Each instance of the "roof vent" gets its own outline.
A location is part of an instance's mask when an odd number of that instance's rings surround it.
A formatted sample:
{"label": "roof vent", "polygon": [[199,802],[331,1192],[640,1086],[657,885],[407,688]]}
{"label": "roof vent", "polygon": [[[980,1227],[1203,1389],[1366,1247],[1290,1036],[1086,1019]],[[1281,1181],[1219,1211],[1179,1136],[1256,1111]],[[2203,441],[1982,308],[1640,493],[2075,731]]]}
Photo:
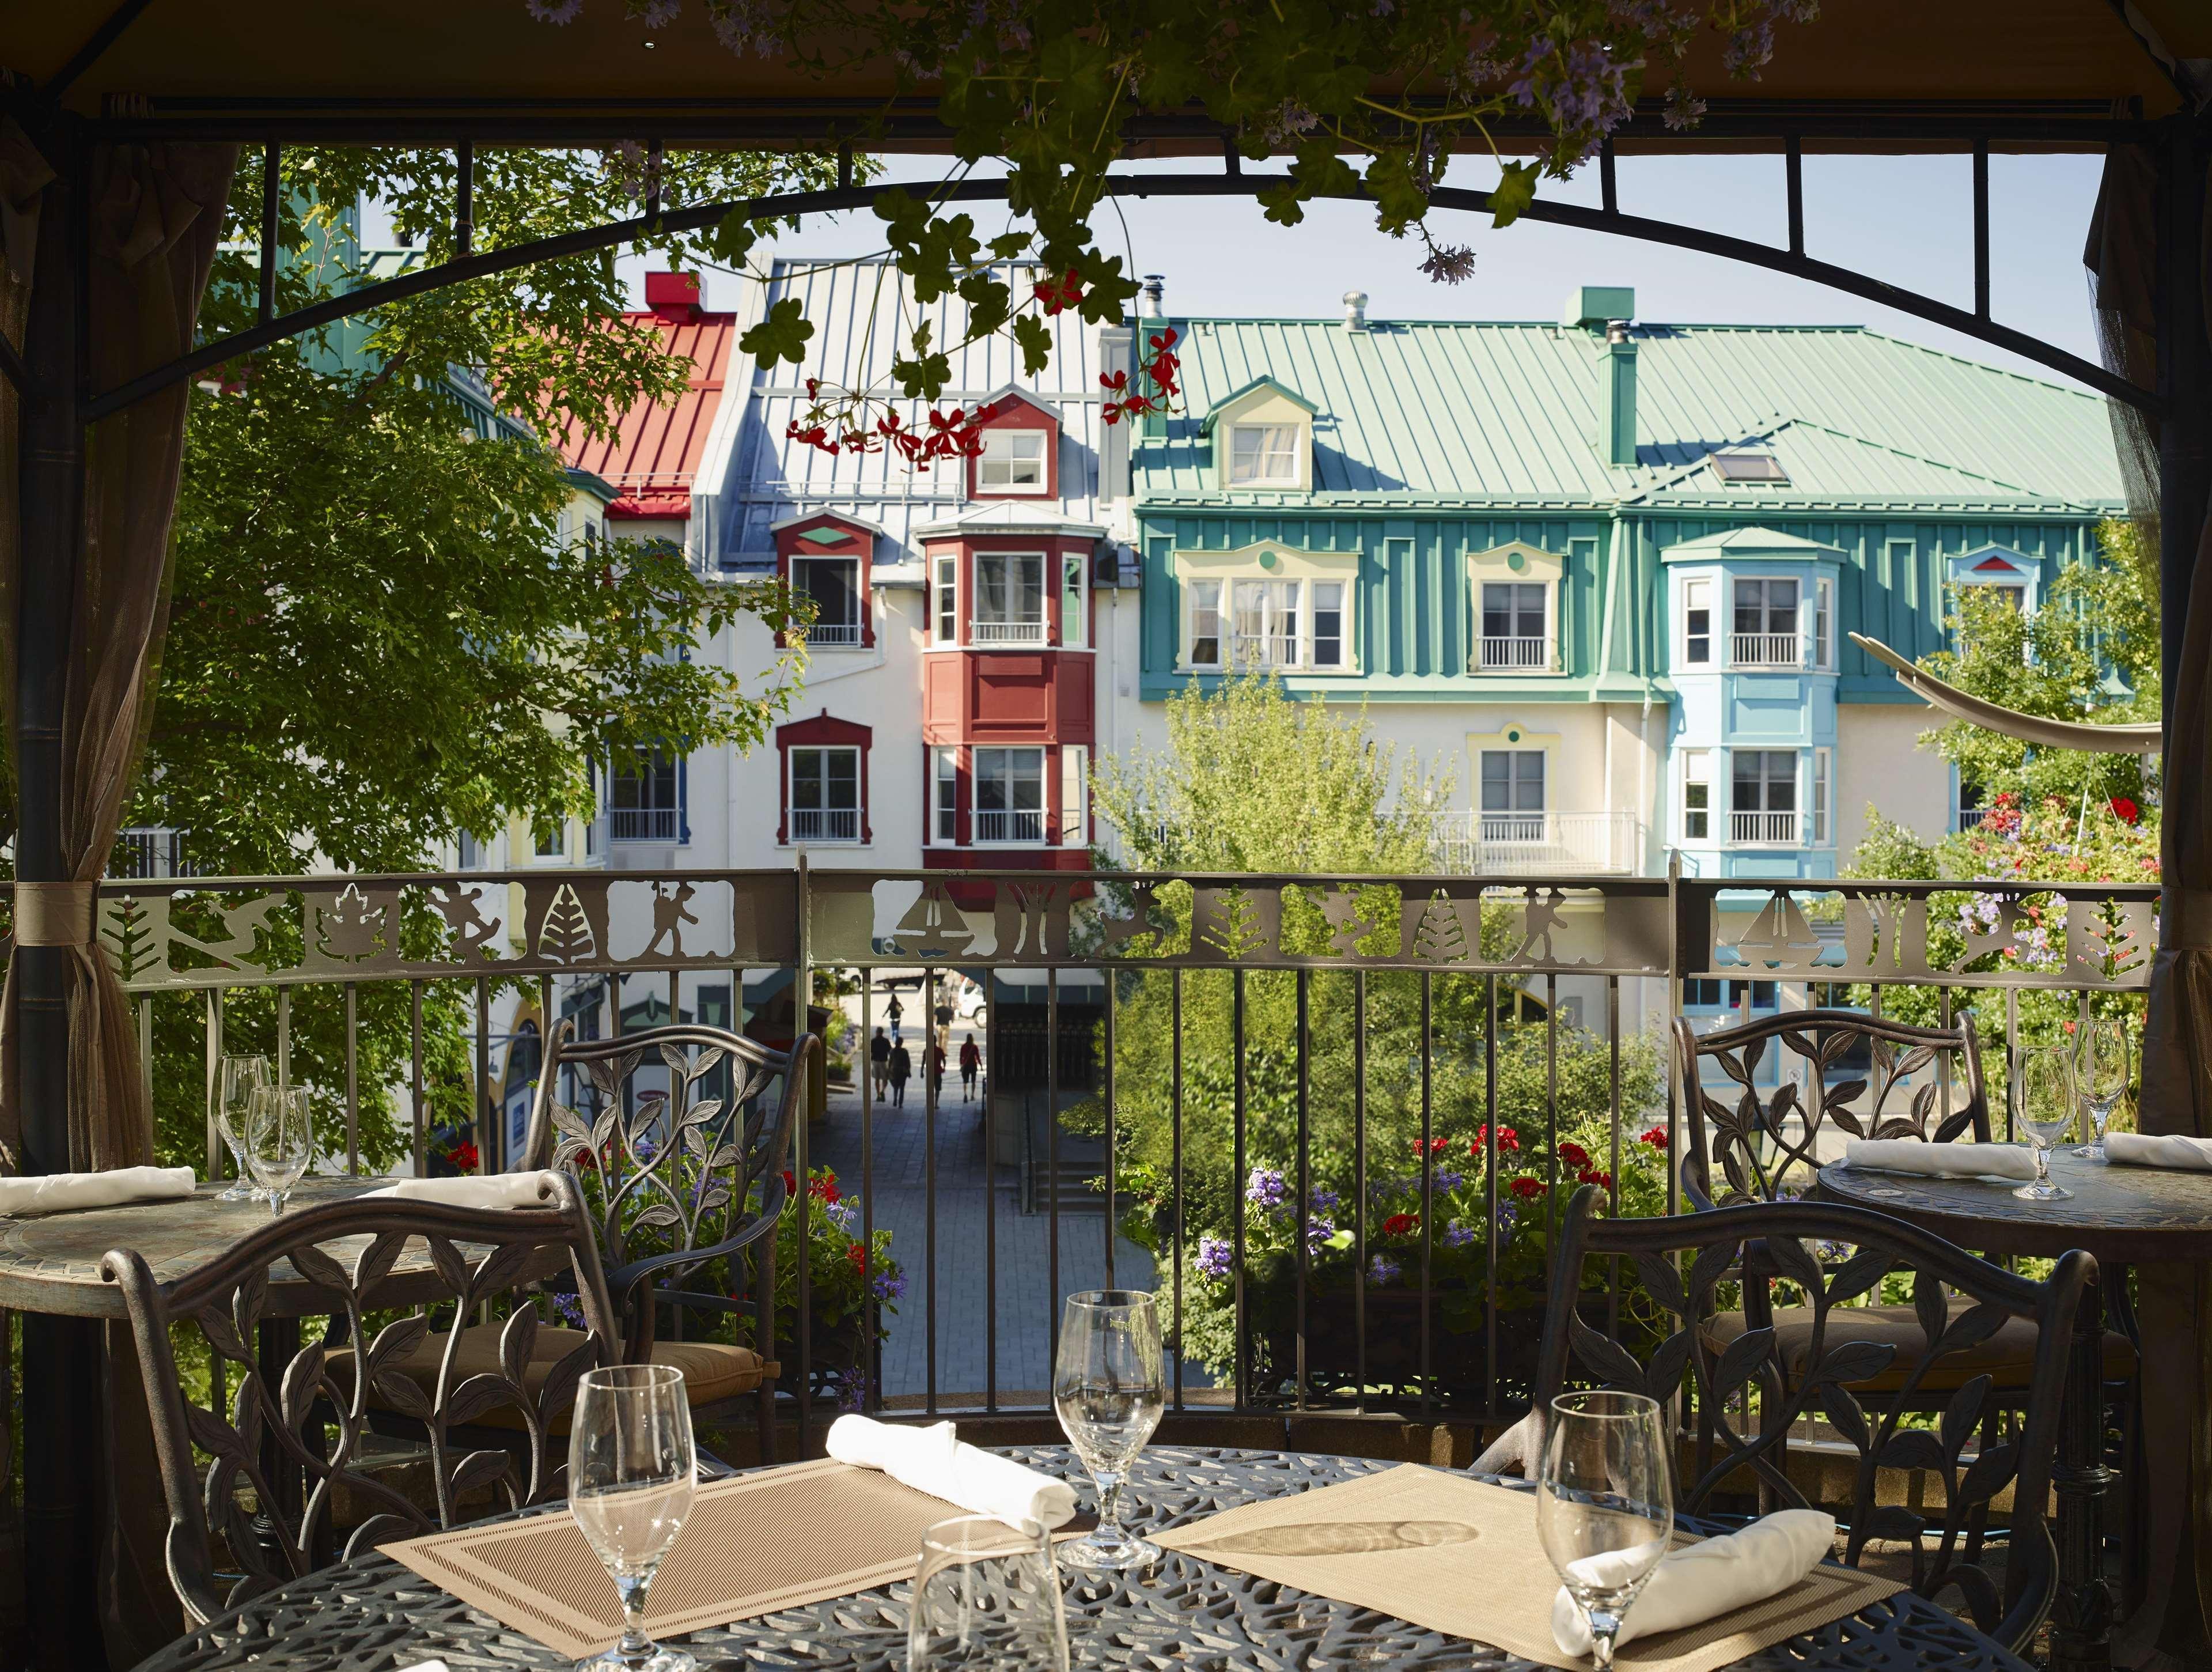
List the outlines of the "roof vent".
{"label": "roof vent", "polygon": [[664,320],[676,324],[695,323],[701,311],[700,282],[696,275],[668,271],[649,272],[645,277],[645,300],[647,309]]}
{"label": "roof vent", "polygon": [[1634,288],[1620,286],[1582,286],[1571,292],[1562,313],[1561,323],[1564,327],[1604,331],[1612,321],[1633,319],[1636,316]]}
{"label": "roof vent", "polygon": [[1368,329],[1366,308],[1369,299],[1367,292],[1352,289],[1345,293],[1342,300],[1345,307],[1344,326],[1347,331],[1363,331]]}
{"label": "roof vent", "polygon": [[1143,276],[1142,286],[1143,317],[1152,319],[1164,319],[1164,276],[1155,273]]}
{"label": "roof vent", "polygon": [[1715,473],[1725,483],[1784,487],[1790,485],[1790,477],[1779,460],[1771,453],[1760,451],[1735,450],[1711,453],[1711,462]]}

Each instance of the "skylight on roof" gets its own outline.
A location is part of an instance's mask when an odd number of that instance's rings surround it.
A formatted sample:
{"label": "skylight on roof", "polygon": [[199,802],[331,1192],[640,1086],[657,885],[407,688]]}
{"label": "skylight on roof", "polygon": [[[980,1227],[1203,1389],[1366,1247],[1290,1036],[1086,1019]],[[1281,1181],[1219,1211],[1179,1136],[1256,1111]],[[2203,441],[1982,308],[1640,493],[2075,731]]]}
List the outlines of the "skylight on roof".
{"label": "skylight on roof", "polygon": [[1778,459],[1771,452],[1740,451],[1716,452],[1710,456],[1713,470],[1722,481],[1733,484],[1789,485],[1790,477]]}

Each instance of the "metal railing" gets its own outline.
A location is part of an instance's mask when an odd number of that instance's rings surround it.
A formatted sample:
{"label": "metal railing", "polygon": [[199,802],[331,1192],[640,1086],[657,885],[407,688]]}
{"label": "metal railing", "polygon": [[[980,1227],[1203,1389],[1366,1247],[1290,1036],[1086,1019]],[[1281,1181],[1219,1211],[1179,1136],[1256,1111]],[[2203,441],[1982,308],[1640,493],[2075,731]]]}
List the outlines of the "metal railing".
{"label": "metal railing", "polygon": [[970,642],[979,645],[1043,645],[1048,640],[1048,622],[1041,618],[1036,620],[970,621]]}
{"label": "metal railing", "polygon": [[1041,810],[989,809],[975,812],[975,840],[981,843],[1011,842],[1042,843],[1046,839],[1045,815]]}
{"label": "metal railing", "polygon": [[817,622],[805,628],[805,636],[809,643],[817,646],[859,646],[862,641],[862,627],[859,622],[837,623]]}
{"label": "metal railing", "polygon": [[1479,641],[1476,667],[1483,671],[1517,670],[1525,671],[1550,671],[1554,666],[1553,640],[1548,636],[1514,636],[1495,637],[1485,635]]}
{"label": "metal railing", "polygon": [[1731,840],[1737,843],[1763,845],[1796,845],[1799,839],[1799,814],[1795,811],[1736,811],[1729,814]]}
{"label": "metal railing", "polygon": [[860,834],[859,809],[793,809],[789,813],[789,840],[794,842],[858,842]]}
{"label": "metal railing", "polygon": [[1573,812],[1483,812],[1457,810],[1431,815],[1431,850],[1437,869],[1454,874],[1513,876],[1554,873],[1634,875],[1644,868],[1644,825],[1632,813],[1621,811]]}
{"label": "metal railing", "polygon": [[[470,1110],[488,1167],[513,1161],[511,1114],[529,1091],[506,1073],[507,1045],[562,1017],[603,1037],[678,1017],[732,1026],[774,1045],[811,1025],[861,1067],[865,1042],[900,1000],[920,1082],[895,1118],[882,1110],[865,1071],[794,1134],[793,1172],[835,1166],[883,1343],[854,1359],[854,1327],[810,1310],[823,1253],[798,1241],[795,1338],[777,1344],[801,1416],[833,1395],[891,1413],[1046,1410],[1059,1298],[1076,1286],[1154,1287],[1171,1331],[1173,1408],[1508,1417],[1526,1396],[1546,1235],[1582,1177],[1646,1178],[1636,1200],[1673,1204],[1685,1134],[1656,1043],[1684,982],[1944,1019],[1972,1006],[2001,1110],[2022,1039],[2099,1005],[2137,1005],[2148,980],[2155,886],[1863,881],[1765,885],[1742,879],[1362,877],[808,868],[770,871],[550,872],[111,881],[100,888],[100,944],[137,1006],[149,1085],[213,1089],[225,1051],[262,1050],[314,1094],[333,1134],[328,1165],[352,1168],[395,1137],[422,1171],[437,1108]],[[926,1067],[933,1019],[957,972],[986,984],[977,1100],[962,1091],[957,1021],[942,1084]],[[1077,1213],[1066,1164],[1089,1153],[1102,1170]],[[210,1170],[223,1152],[204,1102]]]}
{"label": "metal railing", "polygon": [[609,838],[615,842],[674,842],[679,839],[681,820],[678,808],[622,808],[609,809]]}
{"label": "metal railing", "polygon": [[1795,668],[1806,665],[1803,635],[1796,633],[1735,633],[1730,637],[1731,666],[1740,668]]}

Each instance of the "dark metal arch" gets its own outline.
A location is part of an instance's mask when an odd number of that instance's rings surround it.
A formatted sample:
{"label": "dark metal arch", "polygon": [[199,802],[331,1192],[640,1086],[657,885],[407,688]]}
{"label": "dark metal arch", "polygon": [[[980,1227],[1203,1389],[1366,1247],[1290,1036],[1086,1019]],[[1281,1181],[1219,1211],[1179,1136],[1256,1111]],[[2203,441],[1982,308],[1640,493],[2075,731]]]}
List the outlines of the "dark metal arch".
{"label": "dark metal arch", "polygon": [[[654,232],[703,230],[737,211],[763,221],[867,207],[894,189],[918,190],[912,182],[883,182],[696,206],[631,218],[495,251],[465,253],[445,263],[326,300],[203,345],[193,352],[88,399],[83,409],[88,422],[99,420],[172,383],[252,351],[377,307],[447,286],[546,260],[617,246]],[[1607,206],[1596,209],[1540,198],[1522,213],[1533,220],[1684,247],[1800,277],[1905,312],[2020,355],[2100,392],[2155,415],[2166,410],[2163,397],[2094,363],[1990,318],[1986,311],[1986,238],[1978,238],[1977,291],[1983,305],[1972,312],[1804,254],[1799,178],[1794,145],[1790,156],[1792,248],[1782,248],[1674,222],[1621,213],[1614,204],[1610,155],[1603,160]],[[1285,182],[1280,173],[1247,173],[1233,167],[1222,172],[1110,177],[1105,189],[1115,196],[1249,196]],[[1004,179],[969,179],[918,188],[942,203],[996,201],[1006,196]],[[1431,203],[1443,209],[1489,214],[1491,195],[1484,190],[1444,187],[1431,193]],[[1364,187],[1322,194],[1334,198],[1365,200]],[[1977,228],[1985,226],[1985,195],[1978,192]]]}

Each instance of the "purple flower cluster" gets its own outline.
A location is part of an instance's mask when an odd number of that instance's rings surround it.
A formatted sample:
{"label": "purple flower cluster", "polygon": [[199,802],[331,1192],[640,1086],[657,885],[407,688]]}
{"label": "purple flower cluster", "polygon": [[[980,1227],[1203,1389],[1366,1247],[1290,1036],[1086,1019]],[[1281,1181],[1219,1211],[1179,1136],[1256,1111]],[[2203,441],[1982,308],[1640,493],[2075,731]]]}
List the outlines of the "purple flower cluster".
{"label": "purple flower cluster", "polygon": [[824,1213],[827,1219],[841,1231],[851,1235],[856,1231],[860,1218],[859,1205],[850,1198],[842,1198],[837,1201],[824,1204]]}
{"label": "purple flower cluster", "polygon": [[872,1275],[872,1285],[875,1296],[879,1301],[896,1302],[903,1296],[907,1285],[907,1280],[903,1274],[885,1270],[878,1270]]}
{"label": "purple flower cluster", "polygon": [[1227,1239],[1203,1235],[1199,1241],[1195,1262],[1197,1273],[1202,1277],[1213,1280],[1225,1280],[1230,1274],[1232,1268],[1233,1255],[1231,1244]]}
{"label": "purple flower cluster", "polygon": [[1464,1246],[1476,1240],[1478,1234],[1474,1229],[1454,1220],[1444,1231],[1443,1239],[1443,1245],[1449,1248]]}
{"label": "purple flower cluster", "polygon": [[1377,1286],[1386,1286],[1398,1279],[1401,1274],[1401,1266],[1381,1253],[1372,1257],[1369,1269],[1369,1280]]}
{"label": "purple flower cluster", "polygon": [[1279,1207],[1288,1201],[1290,1194],[1284,1173],[1278,1170],[1255,1167],[1250,1173],[1247,1189],[1247,1200],[1252,1205],[1267,1210]]}

